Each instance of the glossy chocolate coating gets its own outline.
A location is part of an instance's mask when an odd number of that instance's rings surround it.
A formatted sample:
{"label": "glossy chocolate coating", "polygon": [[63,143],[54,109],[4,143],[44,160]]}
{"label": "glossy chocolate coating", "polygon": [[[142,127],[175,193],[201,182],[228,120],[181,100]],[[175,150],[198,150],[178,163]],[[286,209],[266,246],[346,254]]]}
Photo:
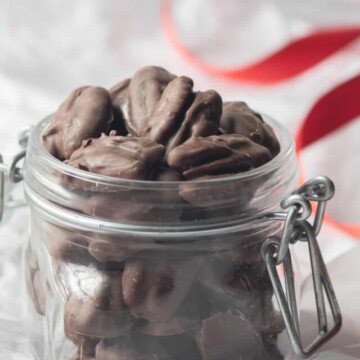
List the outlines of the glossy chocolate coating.
{"label": "glossy chocolate coating", "polygon": [[[90,241],[89,248],[89,252],[94,258],[100,262],[122,262],[130,256],[134,254],[140,250],[132,247],[131,241],[125,238],[119,235],[110,235],[108,234],[104,235],[96,234],[95,238]],[[134,239],[132,241],[135,242],[138,240]]]}
{"label": "glossy chocolate coating", "polygon": [[48,224],[46,229],[45,236],[45,242],[48,250],[51,256],[55,259],[67,262],[82,263],[88,263],[90,259],[88,251],[88,244],[89,238],[80,232],[76,233],[69,231],[53,225]]}
{"label": "glossy chocolate coating", "polygon": [[65,101],[61,105],[56,112],[52,121],[43,134],[43,142],[46,149],[54,156],[61,160],[68,159],[74,151],[80,147],[83,140],[93,137],[98,137],[103,132],[107,132],[113,120],[113,110],[109,93],[103,88],[97,87],[85,86],[73,90]]}
{"label": "glossy chocolate coating", "polygon": [[90,172],[119,178],[130,179],[145,180],[149,179],[155,167],[162,159],[165,153],[165,148],[161,145],[154,143],[149,139],[145,138],[127,137],[117,136],[113,133],[108,136],[104,134],[99,139],[89,139],[83,142],[82,146],[72,154],[69,160],[69,165]]}
{"label": "glossy chocolate coating", "polygon": [[225,102],[223,106],[223,113],[220,122],[220,126],[223,131],[228,134],[237,134],[245,136],[255,142],[268,148],[274,157],[280,152],[280,146],[278,140],[272,128],[264,122],[260,114],[252,110],[245,102],[238,101],[236,102]]}
{"label": "glossy chocolate coating", "polygon": [[161,254],[161,256],[152,256],[148,258],[134,258],[126,260],[123,275],[123,285],[124,300],[132,315],[137,318],[142,318],[151,321],[164,321],[173,316],[184,299],[195,280],[200,264],[198,259],[194,258],[184,259],[168,258],[166,254]]}
{"label": "glossy chocolate coating", "polygon": [[218,129],[222,108],[222,100],[219,94],[213,90],[202,92],[192,93],[192,88],[193,84],[192,80],[186,77],[179,77],[174,80],[167,86],[150,119],[149,124],[144,133],[145,136],[149,136],[153,140],[166,146],[168,152],[188,139],[193,136],[207,136],[216,134]]}
{"label": "glossy chocolate coating", "polygon": [[216,135],[207,137],[195,137],[191,138],[181,145],[172,150],[169,154],[167,160],[170,167],[181,170],[184,176],[189,180],[200,178],[206,176],[217,175],[221,175],[248,171],[264,164],[272,159],[272,155],[268,149],[260,145],[241,135]]}
{"label": "glossy chocolate coating", "polygon": [[241,359],[252,360],[270,360],[267,355],[260,336],[255,331],[244,315],[239,312],[235,312],[220,313],[216,314],[209,318],[203,321],[202,327],[198,335],[197,341],[203,360],[237,360]]}
{"label": "glossy chocolate coating", "polygon": [[73,293],[70,297],[65,306],[65,321],[70,331],[91,337],[101,338],[121,336],[128,332],[134,322],[129,313],[124,302],[122,282],[122,272],[108,272],[101,283],[97,285],[95,289],[91,289],[91,294],[88,294],[85,288],[83,294],[77,294]]}
{"label": "glossy chocolate coating", "polygon": [[125,118],[128,131],[134,136],[141,136],[141,135],[146,127],[158,101],[167,85],[176,77],[163,68],[155,66],[149,66],[140,69],[134,74],[130,82],[128,93],[129,93],[129,119]]}

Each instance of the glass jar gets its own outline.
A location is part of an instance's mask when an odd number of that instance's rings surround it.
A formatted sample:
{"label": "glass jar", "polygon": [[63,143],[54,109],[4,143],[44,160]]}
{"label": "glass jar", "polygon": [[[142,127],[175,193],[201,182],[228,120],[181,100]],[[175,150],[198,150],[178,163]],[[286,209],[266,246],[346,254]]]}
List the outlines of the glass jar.
{"label": "glass jar", "polygon": [[285,329],[280,314],[276,309],[271,282],[260,252],[261,245],[267,237],[279,234],[283,224],[276,220],[264,221],[266,214],[279,210],[281,201],[297,187],[298,173],[293,140],[284,127],[266,116],[265,120],[274,128],[282,149],[273,160],[259,168],[243,173],[215,179],[183,182],[126,180],[97,175],[73,168],[49,155],[42,145],[41,133],[52,117],[48,117],[35,127],[30,138],[24,167],[25,193],[31,212],[31,234],[26,253],[26,277],[34,315],[32,330],[35,357],[40,360],[131,359],[282,359],[277,346],[277,337]]}

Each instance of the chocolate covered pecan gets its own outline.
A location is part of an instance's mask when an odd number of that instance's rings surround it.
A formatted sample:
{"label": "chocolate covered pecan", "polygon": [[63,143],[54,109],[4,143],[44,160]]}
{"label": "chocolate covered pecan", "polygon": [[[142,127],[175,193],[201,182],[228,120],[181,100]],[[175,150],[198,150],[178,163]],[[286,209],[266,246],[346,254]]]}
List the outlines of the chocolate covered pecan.
{"label": "chocolate covered pecan", "polygon": [[120,336],[124,334],[130,329],[134,322],[128,311],[124,302],[122,282],[122,272],[115,271],[104,274],[101,282],[96,284],[95,280],[92,285],[84,286],[81,288],[82,293],[72,293],[65,306],[64,320],[68,327],[69,331],[92,337],[100,338]]}
{"label": "chocolate covered pecan", "polygon": [[192,80],[186,77],[180,77],[173,80],[165,89],[149,121],[149,123],[143,134],[150,137],[153,140],[166,146],[168,152],[175,147],[181,144],[193,136],[207,136],[216,134],[218,130],[220,118],[222,110],[222,100],[219,94],[213,90],[202,92],[192,93],[192,88],[193,84]]}
{"label": "chocolate covered pecan", "polygon": [[89,139],[83,142],[82,146],[72,154],[69,160],[69,165],[83,170],[98,174],[121,178],[143,180],[149,179],[155,167],[162,159],[166,149],[161,145],[153,143],[150,139],[146,138],[127,137],[117,136],[112,132],[109,136],[103,134],[99,139]]}
{"label": "chocolate covered pecan", "polygon": [[155,107],[168,83],[176,77],[161,67],[153,66],[149,66],[139,69],[133,76],[130,82],[128,91],[129,97],[129,118],[125,118],[128,131],[135,136],[141,136],[141,135],[146,127]]}
{"label": "chocolate covered pecan", "polygon": [[250,109],[246,103],[238,101],[236,102],[225,102],[223,106],[223,111],[220,122],[221,129],[226,133],[231,134],[237,134],[245,136],[255,142],[268,148],[274,157],[280,152],[280,146],[276,136],[272,128],[266,123],[265,123],[260,114]]}
{"label": "chocolate covered pecan", "polygon": [[[158,190],[149,191],[145,188],[136,187],[120,189],[116,192],[107,193],[106,191],[98,194],[93,192],[91,196],[87,201],[85,212],[92,215],[118,221],[144,222],[148,223],[172,223],[178,221],[182,213],[183,200],[179,197],[178,185],[165,184],[163,188],[155,188]],[[178,172],[161,164],[155,168],[150,179],[154,181],[174,182],[184,179]],[[105,248],[108,245],[104,243]]]}
{"label": "chocolate covered pecan", "polygon": [[163,256],[150,256],[147,258],[134,258],[126,260],[123,275],[123,289],[125,302],[133,316],[137,318],[143,318],[152,321],[165,321],[174,315],[179,306],[183,301],[195,279],[199,266],[199,260],[196,258],[182,259],[167,257],[164,253]]}
{"label": "chocolate covered pecan", "polygon": [[207,137],[192,137],[181,145],[173,149],[169,154],[167,160],[170,167],[181,170],[184,176],[189,180],[214,175],[221,175],[248,171],[264,164],[272,159],[272,155],[268,149],[260,145],[241,135],[215,135]]}
{"label": "chocolate covered pecan", "polygon": [[83,140],[93,137],[97,137],[103,132],[107,132],[113,120],[113,111],[109,93],[105,89],[98,87],[85,86],[73,90],[65,101],[61,105],[56,112],[51,122],[43,134],[43,142],[46,149],[54,156],[61,160],[68,159],[74,151],[80,147]]}
{"label": "chocolate covered pecan", "polygon": [[88,245],[89,239],[86,235],[79,232],[75,233],[59,227],[49,224],[48,224],[46,228],[45,235],[45,242],[48,251],[53,258],[59,260],[67,262],[81,263],[84,264],[89,263],[90,258],[88,251]]}

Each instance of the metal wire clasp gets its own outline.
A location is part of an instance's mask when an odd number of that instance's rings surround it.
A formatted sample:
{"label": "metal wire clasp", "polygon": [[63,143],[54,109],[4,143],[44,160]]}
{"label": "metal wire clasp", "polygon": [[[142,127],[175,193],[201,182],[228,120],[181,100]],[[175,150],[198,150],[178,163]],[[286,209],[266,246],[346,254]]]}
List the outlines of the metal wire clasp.
{"label": "metal wire clasp", "polygon": [[31,131],[31,127],[27,127],[20,132],[18,138],[18,142],[22,149],[14,157],[10,165],[11,166],[6,166],[3,161],[1,154],[0,155],[0,223],[2,219],[5,207],[5,183],[7,176],[11,183],[17,183],[23,180],[22,168],[18,166],[19,161],[20,161],[25,157],[29,136]]}
{"label": "metal wire clasp", "polygon": [[[335,191],[333,182],[327,177],[319,176],[307,182],[281,203],[282,209],[290,209],[287,213],[275,213],[267,215],[267,219],[276,219],[285,221],[281,238],[271,237],[266,239],[261,247],[262,256],[265,262],[284,321],[293,350],[298,358],[307,358],[315,353],[322,344],[326,342],[340,330],[342,319],[338,304],[316,237],[321,228],[325,212],[326,204],[333,196]],[[299,324],[291,256],[289,248],[290,244],[294,244],[298,241],[303,241],[308,243],[318,320],[318,337],[306,348],[302,345]],[[276,267],[283,263],[285,278],[285,293],[281,283]],[[333,324],[331,328],[328,327],[328,321],[326,313],[325,295],[333,317]],[[310,201],[318,202],[314,221],[311,225],[308,219],[311,214],[312,207]]]}

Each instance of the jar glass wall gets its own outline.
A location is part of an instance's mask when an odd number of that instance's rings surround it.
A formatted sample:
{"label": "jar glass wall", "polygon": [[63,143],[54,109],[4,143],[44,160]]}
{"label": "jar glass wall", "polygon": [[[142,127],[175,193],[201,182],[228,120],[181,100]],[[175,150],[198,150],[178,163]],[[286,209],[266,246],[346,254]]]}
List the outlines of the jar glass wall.
{"label": "jar glass wall", "polygon": [[266,237],[279,234],[283,225],[277,221],[265,221],[265,214],[280,209],[280,202],[294,190],[297,184],[298,174],[293,141],[287,131],[277,122],[265,117],[266,121],[273,127],[280,141],[281,151],[273,160],[261,167],[245,173],[209,180],[178,182],[159,182],[124,180],[101,176],[74,169],[50,156],[42,146],[41,133],[50,118],[39,123],[31,135],[24,171],[26,197],[31,209],[31,233],[27,253],[27,278],[29,293],[33,301],[34,321],[41,322],[42,339],[34,345],[37,358],[50,360],[130,358],[135,359],[235,359],[241,357],[259,359],[282,359],[277,347],[277,337],[284,329],[280,315],[276,309],[272,287],[260,253],[260,247]]}

